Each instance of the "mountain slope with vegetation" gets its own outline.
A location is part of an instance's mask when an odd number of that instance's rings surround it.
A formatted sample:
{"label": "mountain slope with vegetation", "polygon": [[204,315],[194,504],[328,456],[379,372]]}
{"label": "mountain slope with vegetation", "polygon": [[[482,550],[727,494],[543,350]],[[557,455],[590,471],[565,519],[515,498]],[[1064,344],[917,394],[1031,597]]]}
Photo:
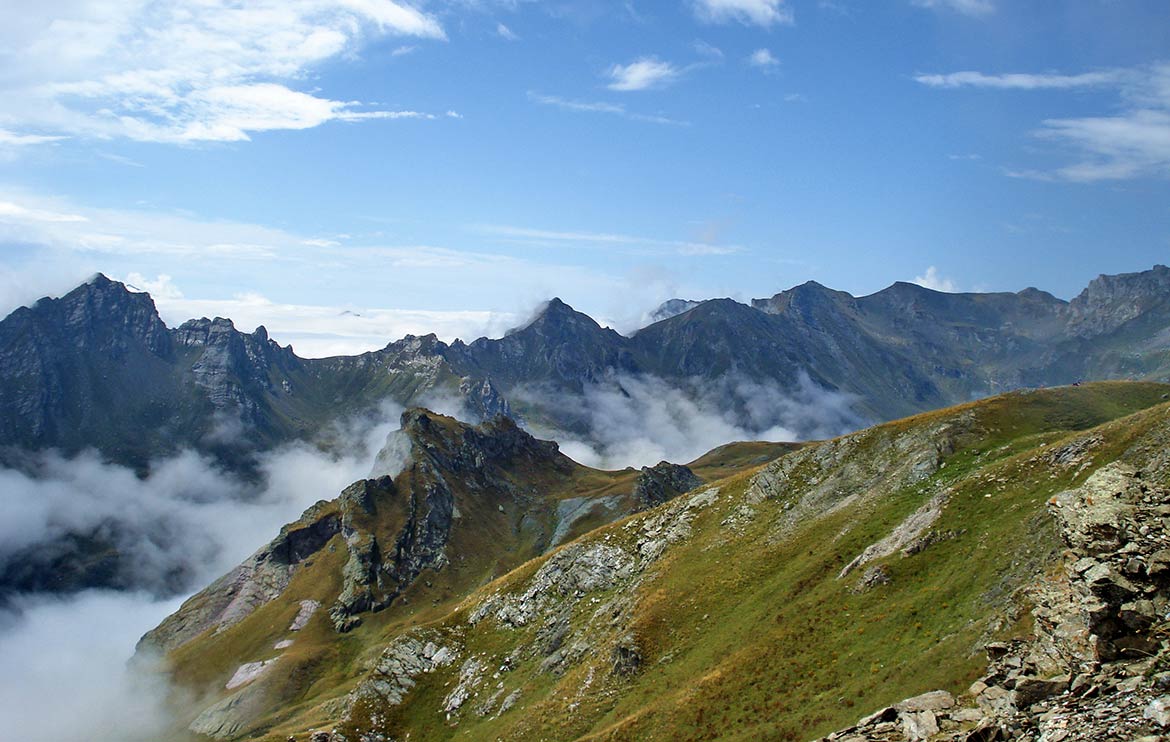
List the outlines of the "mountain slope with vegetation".
{"label": "mountain slope with vegetation", "polygon": [[[199,699],[177,717],[199,734],[225,739],[439,739],[811,739],[907,697],[937,689],[956,695],[986,674],[985,645],[1030,637],[1053,613],[1038,589],[1088,546],[1076,534],[1089,533],[1103,570],[1126,547],[1142,566],[1129,588],[1111,577],[1093,583],[1108,596],[1098,607],[1082,606],[1096,632],[1086,662],[1105,663],[1142,657],[1165,664],[1166,581],[1158,576],[1155,545],[1168,545],[1164,519],[1144,520],[1141,537],[1105,538],[1090,514],[1077,520],[1084,503],[1124,497],[1100,482],[1118,473],[1146,511],[1170,508],[1170,386],[1146,383],[1105,383],[1014,393],[901,420],[789,451],[773,461],[727,472],[647,510],[612,519],[530,560],[513,486],[535,475],[534,459],[500,460],[499,482],[441,474],[462,509],[481,508],[484,522],[462,524],[487,540],[456,542],[379,612],[358,611],[360,626],[341,626],[329,607],[346,603],[360,537],[345,537],[346,498],[319,506],[307,520],[334,514],[341,524],[272,597],[232,624],[202,623],[181,637],[175,630],[198,606],[187,606],[143,642],[163,649],[178,698]],[[601,489],[574,488],[577,497],[598,497],[607,485],[624,492],[631,476],[556,469],[555,458],[542,490],[560,504],[567,484],[582,476]],[[399,498],[439,481],[417,473],[436,460],[417,448],[412,464],[393,482]],[[953,717],[956,735],[982,723],[977,706]],[[1026,697],[1017,671],[1009,700],[1022,708],[1057,691]],[[880,735],[901,724],[881,718],[878,732],[847,732],[859,739],[927,739]],[[742,466],[752,455],[730,450],[712,455]],[[419,412],[413,414],[444,427],[455,423]],[[1058,671],[1059,651],[1038,671]],[[456,566],[465,560],[474,566],[462,579]],[[1132,685],[1150,689],[1155,680],[1141,677]],[[1142,606],[1132,606],[1134,590],[1145,592]]]}

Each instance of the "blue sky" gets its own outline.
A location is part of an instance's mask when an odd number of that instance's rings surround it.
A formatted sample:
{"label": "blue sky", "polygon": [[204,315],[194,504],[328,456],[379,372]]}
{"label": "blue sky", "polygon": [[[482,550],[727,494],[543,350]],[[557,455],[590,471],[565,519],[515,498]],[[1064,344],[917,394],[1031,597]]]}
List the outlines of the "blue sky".
{"label": "blue sky", "polygon": [[380,0],[205,0],[195,3],[143,0],[71,0],[33,4],[0,1],[0,309],[63,291],[96,270],[154,292],[166,320],[222,313],[246,329],[264,321],[276,338],[309,355],[377,347],[405,332],[436,331],[445,338],[500,332],[552,294],[625,331],[666,297],[759,297],[810,279],[860,295],[900,279],[948,290],[1016,290],[1033,284],[1068,299],[1096,274],[1140,270],[1170,258],[1170,5],[1136,0],[694,0],[682,2],[431,2],[409,5]]}

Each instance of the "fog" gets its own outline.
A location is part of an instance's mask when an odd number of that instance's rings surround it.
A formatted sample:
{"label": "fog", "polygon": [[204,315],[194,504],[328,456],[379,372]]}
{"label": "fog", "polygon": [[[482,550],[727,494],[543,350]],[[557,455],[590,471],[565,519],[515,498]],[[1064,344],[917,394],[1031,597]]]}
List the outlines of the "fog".
{"label": "fog", "polygon": [[282,525],[296,519],[305,507],[318,500],[334,498],[348,483],[375,473],[393,473],[401,464],[401,451],[393,448],[374,465],[375,456],[398,423],[401,407],[386,406],[376,413],[339,424],[328,433],[334,454],[304,443],[285,446],[261,457],[262,483],[249,484],[216,468],[210,460],[190,450],[154,463],[148,476],[140,479],[130,469],[102,462],[94,452],[70,458],[51,453],[32,455],[26,465],[36,476],[0,469],[0,562],[71,532],[94,532],[112,539],[127,558],[123,577],[138,588],[131,591],[90,591],[64,596],[16,595],[0,611],[0,713],[6,736],[31,742],[147,741],[156,739],[169,720],[163,701],[168,690],[159,679],[134,673],[126,665],[140,636],[176,609],[184,597],[218,577],[274,537]]}
{"label": "fog", "polygon": [[42,596],[20,598],[0,614],[0,710],[6,737],[32,742],[153,742],[167,726],[166,687],[158,679],[129,670],[127,661],[138,638],[179,606],[179,599],[161,600],[144,593],[90,591],[61,598]]}
{"label": "fog", "polygon": [[556,439],[564,453],[579,462],[596,468],[615,469],[653,465],[662,459],[683,464],[722,444],[739,440],[795,441],[827,438],[857,429],[865,422],[852,410],[853,396],[819,387],[802,373],[795,388],[787,389],[774,382],[758,382],[733,373],[716,380],[691,380],[685,389],[655,377],[615,374],[600,382],[586,386],[582,395],[562,394],[534,385],[511,391],[510,397],[517,402],[541,405],[579,423],[584,434],[574,434],[535,421],[528,426],[535,436]]}

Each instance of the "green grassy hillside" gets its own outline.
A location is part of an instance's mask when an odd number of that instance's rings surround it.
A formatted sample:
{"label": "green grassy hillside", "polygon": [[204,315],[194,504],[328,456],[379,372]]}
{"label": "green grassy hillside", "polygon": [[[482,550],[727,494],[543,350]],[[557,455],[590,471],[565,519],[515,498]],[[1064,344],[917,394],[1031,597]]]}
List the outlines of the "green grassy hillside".
{"label": "green grassy hillside", "polygon": [[[320,611],[282,654],[271,647],[284,636],[301,600],[329,601],[337,594],[344,546],[335,544],[298,573],[285,593],[224,632],[195,639],[168,657],[179,688],[202,695],[194,709],[227,695],[222,686],[239,665],[280,656],[276,668],[243,689],[248,721],[231,736],[276,742],[317,729],[336,729],[351,741],[373,732],[393,739],[804,740],[847,725],[874,708],[929,689],[964,689],[984,668],[983,643],[1027,632],[1029,612],[1021,589],[1053,566],[1061,548],[1045,502],[1109,462],[1122,460],[1164,481],[1170,474],[1157,457],[1170,437],[1170,385],[1118,382],[1015,393],[902,420],[823,443],[806,445],[765,465],[735,470],[763,453],[747,448],[713,453],[693,465],[708,476],[727,462],[730,475],[656,508],[598,528],[468,593],[454,569],[425,574],[405,593],[402,602],[369,618],[350,634],[336,634]],[[605,487],[624,474],[585,473],[591,487]]]}

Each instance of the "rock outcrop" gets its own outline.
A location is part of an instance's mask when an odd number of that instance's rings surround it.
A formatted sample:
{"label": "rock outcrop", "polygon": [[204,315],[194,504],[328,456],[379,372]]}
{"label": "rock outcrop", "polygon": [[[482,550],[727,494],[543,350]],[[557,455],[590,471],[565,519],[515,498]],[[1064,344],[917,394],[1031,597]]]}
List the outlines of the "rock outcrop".
{"label": "rock outcrop", "polygon": [[663,461],[652,467],[643,467],[635,485],[634,499],[638,509],[650,509],[702,485],[702,481],[686,466]]}
{"label": "rock outcrop", "polygon": [[1031,638],[987,644],[988,672],[956,700],[943,690],[910,699],[862,718],[856,725],[822,738],[822,742],[991,742],[995,740],[1031,740],[1046,742],[1099,742],[1161,739],[1170,732],[1170,581],[1170,492],[1127,464],[1110,464],[1094,472],[1080,487],[1054,495],[1048,503],[1068,550],[1061,570],[1029,588],[1035,630]]}

